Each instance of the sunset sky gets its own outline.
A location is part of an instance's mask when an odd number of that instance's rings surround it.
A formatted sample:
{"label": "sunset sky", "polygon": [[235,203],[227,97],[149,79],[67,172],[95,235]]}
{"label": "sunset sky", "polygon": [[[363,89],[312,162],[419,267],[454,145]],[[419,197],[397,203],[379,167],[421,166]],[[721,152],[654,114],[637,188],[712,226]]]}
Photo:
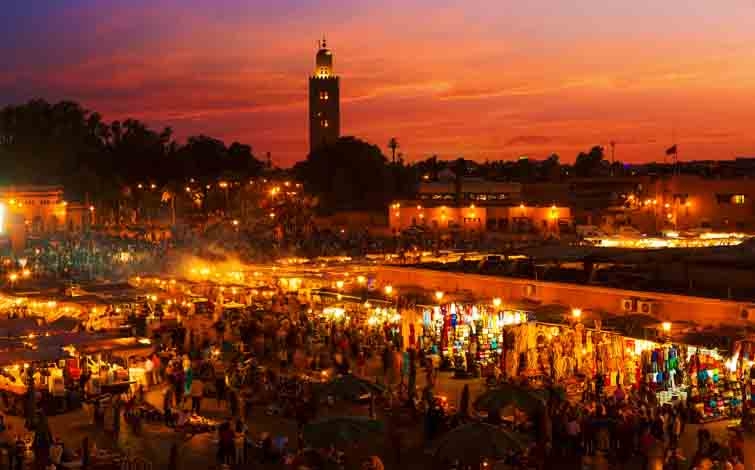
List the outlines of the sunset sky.
{"label": "sunset sky", "polygon": [[19,103],[38,96],[50,100],[73,99],[111,119],[138,118],[156,126],[172,126],[180,138],[199,133],[250,143],[259,156],[270,150],[275,163],[286,167],[306,156],[306,77],[312,72],[317,40],[324,32],[335,55],[335,70],[342,78],[342,134],[359,136],[383,147],[395,135],[409,161],[437,154],[442,158],[509,159],[525,154],[540,158],[555,152],[568,162],[580,151],[615,139],[618,159],[631,162],[659,160],[675,133],[681,159],[722,159],[755,155],[755,0],[525,0],[383,0],[7,0],[0,18],[0,104]]}

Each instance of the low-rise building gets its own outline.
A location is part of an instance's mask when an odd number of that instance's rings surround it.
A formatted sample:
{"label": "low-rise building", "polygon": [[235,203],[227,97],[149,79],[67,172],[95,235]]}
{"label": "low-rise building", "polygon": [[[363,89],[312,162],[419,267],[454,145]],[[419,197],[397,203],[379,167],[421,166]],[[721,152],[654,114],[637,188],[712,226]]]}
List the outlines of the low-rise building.
{"label": "low-rise building", "polygon": [[571,211],[569,207],[555,205],[547,206],[528,205],[523,203],[519,205],[481,205],[471,204],[466,206],[450,205],[410,205],[415,201],[407,202],[396,202],[391,206],[389,215],[390,227],[394,232],[416,227],[437,231],[457,230],[473,232],[492,232],[557,234],[571,231]]}
{"label": "low-rise building", "polygon": [[682,230],[694,228],[709,228],[717,231],[755,232],[755,180],[748,178],[706,178],[690,175],[678,175],[668,178],[657,179],[655,186],[655,217],[658,225],[664,228]]}
{"label": "low-rise building", "polygon": [[569,207],[557,201],[545,203],[541,199],[527,202],[522,183],[494,181],[471,177],[456,178],[453,172],[445,171],[438,175],[437,181],[422,182],[414,199],[394,202],[389,208],[389,226],[394,233],[413,227],[417,227],[434,231],[461,231],[477,233],[494,232],[529,234],[535,233],[553,235],[570,231],[572,224],[572,212]]}
{"label": "low-rise building", "polygon": [[64,228],[67,210],[67,204],[63,197],[63,188],[59,186],[2,186],[0,190],[0,200],[5,206],[6,220],[15,219],[20,219],[26,227],[28,233],[35,234],[59,230]]}
{"label": "low-rise building", "polygon": [[31,185],[29,186],[6,186],[0,187],[0,211],[2,215],[0,222],[0,231],[7,236],[10,241],[13,250],[22,250],[26,243],[26,238],[59,231],[78,232],[88,229],[92,222],[94,213],[93,207],[80,204],[69,204],[63,197],[64,192],[61,186],[53,186]]}

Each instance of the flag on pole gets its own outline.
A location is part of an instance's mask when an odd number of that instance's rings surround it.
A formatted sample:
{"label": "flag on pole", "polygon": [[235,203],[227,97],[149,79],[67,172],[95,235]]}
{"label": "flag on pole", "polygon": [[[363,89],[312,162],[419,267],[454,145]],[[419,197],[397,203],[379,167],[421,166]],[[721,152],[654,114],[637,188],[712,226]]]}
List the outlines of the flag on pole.
{"label": "flag on pole", "polygon": [[666,155],[677,155],[677,145],[675,144],[666,150]]}

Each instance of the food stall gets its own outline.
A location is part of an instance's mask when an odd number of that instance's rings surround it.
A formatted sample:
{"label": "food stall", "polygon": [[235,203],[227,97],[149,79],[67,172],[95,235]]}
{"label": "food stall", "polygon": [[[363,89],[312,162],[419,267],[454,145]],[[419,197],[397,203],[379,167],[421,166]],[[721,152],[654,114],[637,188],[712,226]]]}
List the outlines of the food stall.
{"label": "food stall", "polygon": [[0,408],[7,414],[23,416],[29,401],[29,385],[33,385],[35,406],[41,407],[48,415],[60,414],[80,407],[81,402],[79,394],[65,373],[65,352],[51,348],[31,350],[15,350],[3,354],[3,366],[0,370]]}

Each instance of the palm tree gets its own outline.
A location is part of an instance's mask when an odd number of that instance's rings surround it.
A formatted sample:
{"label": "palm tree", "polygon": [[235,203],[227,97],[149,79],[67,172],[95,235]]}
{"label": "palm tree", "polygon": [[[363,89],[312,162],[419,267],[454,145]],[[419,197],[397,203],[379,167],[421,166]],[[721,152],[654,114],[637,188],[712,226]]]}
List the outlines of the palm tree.
{"label": "palm tree", "polygon": [[392,152],[392,161],[395,165],[396,161],[396,151],[399,146],[399,144],[396,138],[393,137],[389,140],[388,145]]}

